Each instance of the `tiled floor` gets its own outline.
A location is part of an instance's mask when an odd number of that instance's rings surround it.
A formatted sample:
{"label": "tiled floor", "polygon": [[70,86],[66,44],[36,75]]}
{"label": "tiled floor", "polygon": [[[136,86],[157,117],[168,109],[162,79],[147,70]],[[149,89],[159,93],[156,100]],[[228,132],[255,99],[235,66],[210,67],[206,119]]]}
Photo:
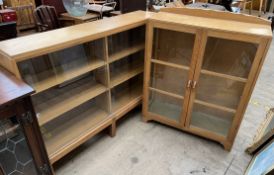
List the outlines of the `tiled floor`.
{"label": "tiled floor", "polygon": [[198,174],[217,175],[241,175],[245,170],[251,158],[251,157],[244,152],[245,148],[250,144],[258,126],[264,118],[268,109],[274,105],[274,90],[273,86],[274,74],[274,42],[271,47],[261,73],[247,110],[235,143],[231,152],[226,152],[219,144],[155,123],[143,123],[140,118],[141,114],[140,110],[136,110],[135,112],[128,115],[126,120],[121,123],[118,128],[117,136],[113,138],[103,134],[91,140],[57,163],[56,169],[57,175],[70,175],[74,174],[85,175],[178,175]]}

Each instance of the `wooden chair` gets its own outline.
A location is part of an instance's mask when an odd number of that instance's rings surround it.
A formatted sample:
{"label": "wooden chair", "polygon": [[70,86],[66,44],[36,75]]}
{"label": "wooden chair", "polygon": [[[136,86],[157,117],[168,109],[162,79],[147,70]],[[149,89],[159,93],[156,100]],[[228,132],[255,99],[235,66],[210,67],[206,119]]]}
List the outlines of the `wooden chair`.
{"label": "wooden chair", "polygon": [[42,6],[37,7],[34,11],[34,16],[36,23],[37,28],[39,32],[41,32],[49,30],[56,29],[61,27],[60,24],[55,8],[52,6],[40,5]]}
{"label": "wooden chair", "polygon": [[246,9],[246,7],[249,3],[249,14],[251,15],[252,14],[253,4],[253,0],[244,0],[242,1],[243,5],[243,11],[247,10]]}

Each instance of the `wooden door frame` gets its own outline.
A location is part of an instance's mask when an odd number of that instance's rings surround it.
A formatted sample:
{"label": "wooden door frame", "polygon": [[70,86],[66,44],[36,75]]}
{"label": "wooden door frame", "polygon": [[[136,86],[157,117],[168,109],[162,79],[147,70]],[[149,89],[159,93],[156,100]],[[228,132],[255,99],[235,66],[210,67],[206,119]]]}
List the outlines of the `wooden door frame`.
{"label": "wooden door frame", "polygon": [[[34,111],[30,95],[17,103],[15,108],[17,121],[18,120],[19,121],[25,135],[25,138],[27,143],[29,147],[29,149],[33,157],[33,161],[34,161],[37,168],[37,172],[43,174],[43,173],[47,173],[47,175],[54,175],[54,172],[50,162],[42,136],[38,123],[38,122],[35,111]],[[31,117],[32,122],[28,123],[24,123],[24,118],[22,121],[22,117],[25,117],[28,113],[32,116]]]}
{"label": "wooden door frame", "polygon": [[144,77],[143,100],[143,120],[146,121],[154,119],[161,123],[170,125],[179,129],[185,129],[185,124],[188,108],[189,97],[191,93],[191,88],[187,88],[187,81],[185,87],[185,94],[181,94],[185,97],[182,100],[182,108],[180,116],[180,120],[178,122],[172,121],[168,119],[162,118],[164,117],[157,114],[152,113],[148,111],[149,99],[150,89],[149,91],[150,78],[150,74],[152,62],[153,43],[154,37],[154,30],[155,28],[167,30],[193,34],[195,35],[194,46],[192,52],[191,62],[189,66],[188,76],[188,80],[192,80],[195,72],[194,72],[198,56],[197,51],[200,47],[201,35],[202,30],[197,28],[188,26],[182,27],[182,25],[173,24],[154,21],[152,20],[147,22],[146,36],[145,59]]}
{"label": "wooden door frame", "polygon": [[194,89],[191,94],[189,101],[189,105],[186,123],[185,128],[190,131],[209,138],[219,142],[223,145],[226,150],[230,150],[240,126],[241,122],[249,100],[257,78],[253,79],[256,77],[256,73],[259,74],[258,68],[265,56],[264,52],[266,52],[268,47],[265,47],[269,41],[265,38],[260,38],[256,36],[252,35],[245,35],[226,32],[220,31],[209,30],[209,31],[204,30],[202,35],[202,39],[197,64],[195,70],[195,74],[193,80],[198,82],[200,77],[201,70],[208,37],[213,37],[237,41],[247,42],[251,43],[258,44],[258,48],[249,73],[244,89],[235,114],[230,129],[229,129],[227,137],[223,137],[210,131],[206,132],[204,130],[194,129],[194,130],[190,128],[191,114],[192,114],[193,106],[196,94],[196,90]]}

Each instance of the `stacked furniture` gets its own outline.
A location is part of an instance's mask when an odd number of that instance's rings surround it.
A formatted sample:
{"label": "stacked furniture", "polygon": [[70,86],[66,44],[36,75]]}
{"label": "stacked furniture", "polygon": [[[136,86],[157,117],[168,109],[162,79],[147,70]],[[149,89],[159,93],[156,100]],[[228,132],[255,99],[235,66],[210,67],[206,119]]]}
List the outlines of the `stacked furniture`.
{"label": "stacked furniture", "polygon": [[33,87],[36,92],[32,95],[32,99],[51,163],[53,163],[104,129],[109,129],[111,137],[115,135],[116,121],[129,111],[140,104],[142,99],[144,55],[146,55],[143,110],[145,121],[154,120],[223,143],[226,149],[230,149],[239,127],[249,98],[260,70],[272,36],[269,22],[251,17],[230,15],[225,16],[229,13],[207,11],[200,13],[196,8],[194,15],[210,14],[203,17],[195,16],[186,10],[185,15],[161,12],[153,13],[139,11],[101,20],[28,36],[6,41],[0,43],[0,64]]}

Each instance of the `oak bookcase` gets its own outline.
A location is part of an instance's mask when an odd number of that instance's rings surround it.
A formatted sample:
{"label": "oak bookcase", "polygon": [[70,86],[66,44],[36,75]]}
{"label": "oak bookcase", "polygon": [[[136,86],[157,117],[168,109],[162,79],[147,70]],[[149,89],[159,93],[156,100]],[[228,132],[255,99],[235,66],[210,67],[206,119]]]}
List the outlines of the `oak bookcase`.
{"label": "oak bookcase", "polygon": [[[7,56],[1,55],[6,58],[4,66],[35,89],[35,93],[32,97],[32,101],[35,109],[51,163],[55,162],[72,150],[102,130],[109,128],[111,136],[115,135],[116,120],[120,118],[127,112],[141,103],[142,97],[143,72],[145,40],[145,19],[144,12],[137,12],[135,13],[126,15],[121,18],[122,23],[117,22],[117,18],[112,19],[107,22],[101,21],[86,25],[86,24],[38,34],[39,39],[33,39],[26,36],[20,39],[32,40],[37,43],[30,47],[21,45],[22,49],[19,55]],[[84,34],[77,31],[89,31],[89,28],[98,28],[101,30],[94,30],[87,32],[85,36],[78,36]],[[14,40],[10,42],[25,43],[22,41]],[[21,50],[18,48],[13,48],[17,51]],[[114,24],[110,28],[108,24]],[[47,37],[48,41],[42,41]],[[130,22],[127,18],[131,18]],[[48,38],[51,36],[56,38]]]}
{"label": "oak bookcase", "polygon": [[[200,10],[176,9],[165,9],[166,13],[162,12],[150,18],[147,28],[147,32],[145,66],[145,76],[143,113],[144,121],[153,120],[217,141],[224,145],[225,149],[230,150],[241,122],[246,107],[270,43],[272,35],[268,22],[255,18],[253,24],[248,22],[251,17],[243,16],[238,16],[234,14],[215,12],[201,13],[199,17]],[[264,28],[264,32],[259,30],[255,33],[257,26]],[[215,19],[210,17],[211,13],[215,13]],[[182,14],[192,13],[187,16]],[[243,23],[241,19],[246,19]],[[234,30],[239,27],[239,31]],[[228,14],[229,20],[226,19]]]}
{"label": "oak bookcase", "polygon": [[[254,24],[224,19],[202,18],[189,15],[174,14],[162,12],[156,13],[138,11],[119,16],[28,36],[0,42],[0,64],[18,77],[22,79],[34,88],[36,92],[32,95],[32,99],[51,163],[55,162],[102,130],[109,128],[112,137],[115,133],[117,120],[140,103],[144,93],[143,108],[144,120],[155,120],[223,143],[228,150],[231,146],[241,121],[243,113],[253,88],[272,36],[271,30],[268,22],[256,19]],[[208,118],[214,126],[208,128]],[[146,77],[142,76],[145,62]],[[221,49],[227,47],[234,52]],[[229,27],[237,24],[240,27]],[[251,19],[244,17],[245,21]],[[241,54],[236,54],[244,50]]]}

